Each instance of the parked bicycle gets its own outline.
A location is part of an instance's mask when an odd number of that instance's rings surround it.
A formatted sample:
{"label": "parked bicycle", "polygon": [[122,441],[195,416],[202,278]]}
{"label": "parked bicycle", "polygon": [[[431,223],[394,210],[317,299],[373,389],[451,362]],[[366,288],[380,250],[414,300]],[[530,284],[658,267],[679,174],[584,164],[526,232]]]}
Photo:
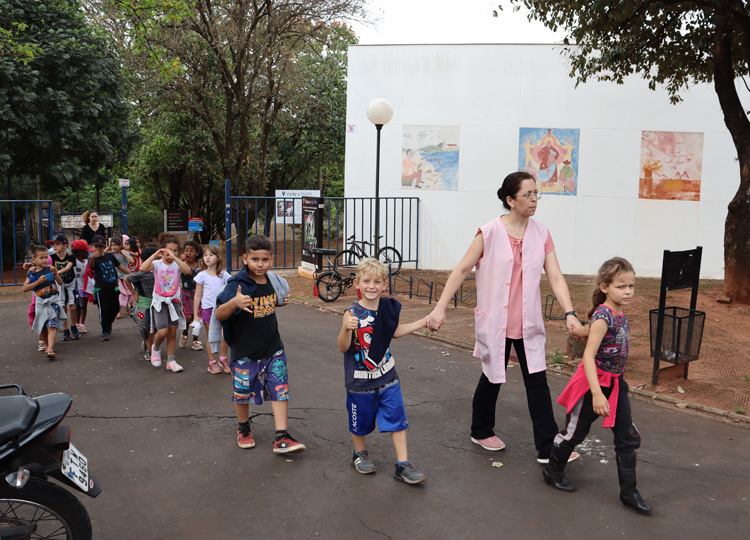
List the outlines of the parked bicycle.
{"label": "parked bicycle", "polygon": [[[332,302],[339,298],[339,297],[345,289],[351,287],[355,278],[355,274],[351,272],[345,277],[340,273],[333,266],[333,270],[327,270],[320,273],[316,273],[315,288],[315,295],[325,302]],[[337,250],[320,248],[312,248],[313,254],[319,254],[326,255],[329,265],[332,265],[330,256],[337,254]]]}
{"label": "parked bicycle", "polygon": [[[350,247],[336,254],[333,263],[333,268],[341,275],[348,275],[357,265],[361,260],[373,256],[369,253],[374,250],[374,244],[366,241],[357,241],[354,234],[346,242]],[[386,246],[378,250],[377,259],[382,262],[388,267],[389,275],[394,275],[400,271],[402,264],[402,256],[396,248],[390,246]]]}

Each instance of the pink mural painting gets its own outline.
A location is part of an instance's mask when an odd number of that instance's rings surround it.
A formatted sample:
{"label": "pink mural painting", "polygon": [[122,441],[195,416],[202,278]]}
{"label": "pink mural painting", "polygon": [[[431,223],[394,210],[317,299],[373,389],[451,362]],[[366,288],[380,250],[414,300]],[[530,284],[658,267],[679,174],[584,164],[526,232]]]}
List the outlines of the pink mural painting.
{"label": "pink mural painting", "polygon": [[700,197],[700,189],[702,169],[703,143],[704,135],[699,133],[642,131],[641,172],[639,188],[639,198],[650,199],[699,201]]}

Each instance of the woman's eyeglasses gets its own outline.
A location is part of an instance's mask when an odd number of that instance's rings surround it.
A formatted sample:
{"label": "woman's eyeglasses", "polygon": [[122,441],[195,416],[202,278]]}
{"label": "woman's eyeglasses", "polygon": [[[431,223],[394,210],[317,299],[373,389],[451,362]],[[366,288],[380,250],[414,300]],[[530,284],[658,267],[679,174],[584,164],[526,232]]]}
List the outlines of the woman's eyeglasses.
{"label": "woman's eyeglasses", "polygon": [[533,197],[533,198],[537,200],[541,198],[541,192],[537,191],[529,191],[531,192],[526,192],[522,194],[517,194],[513,196],[515,198],[520,197],[528,200],[529,199]]}

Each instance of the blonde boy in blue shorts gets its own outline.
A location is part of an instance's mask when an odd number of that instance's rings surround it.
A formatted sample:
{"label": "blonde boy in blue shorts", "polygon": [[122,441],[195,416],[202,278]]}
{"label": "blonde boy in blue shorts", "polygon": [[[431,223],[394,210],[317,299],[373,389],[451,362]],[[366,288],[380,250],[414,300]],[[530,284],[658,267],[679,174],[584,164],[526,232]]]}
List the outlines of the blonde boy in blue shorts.
{"label": "blonde boy in blue shorts", "polygon": [[344,314],[341,330],[337,342],[339,350],[344,353],[345,379],[350,430],[355,450],[352,459],[352,464],[360,474],[375,473],[375,466],[370,460],[365,445],[365,436],[375,430],[376,422],[380,432],[391,432],[397,458],[394,473],[395,479],[411,484],[417,484],[425,481],[425,475],[413,467],[408,458],[406,431],[409,427],[406,415],[400,384],[389,345],[392,338],[398,338],[411,333],[426,325],[426,317],[413,323],[399,324],[400,303],[392,298],[382,298],[387,286],[388,269],[384,264],[372,258],[361,260],[357,267],[355,285],[361,294],[361,299],[353,304]]}
{"label": "blonde boy in blue shorts", "polygon": [[238,420],[237,443],[240,448],[251,448],[255,446],[250,427],[249,403],[262,404],[264,397],[271,400],[276,433],[272,452],[279,454],[302,452],[307,448],[288,433],[288,402],[289,398],[286,359],[275,313],[276,307],[287,304],[288,283],[268,270],[273,263],[272,244],[266,236],[256,235],[248,239],[243,257],[244,268],[228,280],[226,286],[218,296],[215,311],[216,319],[222,322],[224,338],[231,348],[231,358],[230,365],[234,386],[233,400]]}

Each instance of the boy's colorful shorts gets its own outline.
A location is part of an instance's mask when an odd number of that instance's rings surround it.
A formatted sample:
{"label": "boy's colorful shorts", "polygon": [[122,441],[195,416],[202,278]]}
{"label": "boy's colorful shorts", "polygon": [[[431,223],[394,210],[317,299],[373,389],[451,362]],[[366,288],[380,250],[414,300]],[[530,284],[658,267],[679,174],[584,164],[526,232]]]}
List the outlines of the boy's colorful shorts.
{"label": "boy's colorful shorts", "polygon": [[265,360],[252,360],[245,358],[231,361],[230,366],[233,379],[234,392],[232,402],[246,404],[253,403],[258,405],[262,404],[264,399],[274,401],[284,401],[289,399],[288,388],[287,362],[284,350],[279,350],[272,357]]}

